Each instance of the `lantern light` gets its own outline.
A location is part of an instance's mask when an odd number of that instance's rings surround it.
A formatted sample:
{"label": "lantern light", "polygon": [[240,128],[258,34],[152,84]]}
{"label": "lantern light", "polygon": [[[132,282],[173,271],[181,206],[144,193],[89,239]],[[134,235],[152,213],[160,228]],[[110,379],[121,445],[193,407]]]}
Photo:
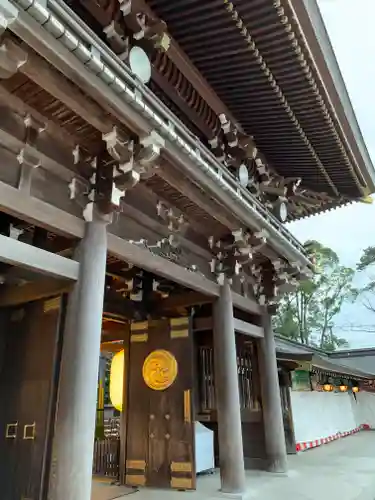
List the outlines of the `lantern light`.
{"label": "lantern light", "polygon": [[110,373],[109,393],[111,402],[116,409],[121,412],[123,409],[123,393],[124,371],[124,350],[122,349],[113,356],[111,364]]}
{"label": "lantern light", "polygon": [[352,388],[352,392],[354,393],[358,393],[359,391],[359,387],[357,386],[353,386]]}
{"label": "lantern light", "polygon": [[326,392],[332,392],[333,390],[333,385],[327,382],[323,386],[323,390]]}
{"label": "lantern light", "polygon": [[342,383],[339,387],[340,392],[346,392],[348,390],[348,386]]}

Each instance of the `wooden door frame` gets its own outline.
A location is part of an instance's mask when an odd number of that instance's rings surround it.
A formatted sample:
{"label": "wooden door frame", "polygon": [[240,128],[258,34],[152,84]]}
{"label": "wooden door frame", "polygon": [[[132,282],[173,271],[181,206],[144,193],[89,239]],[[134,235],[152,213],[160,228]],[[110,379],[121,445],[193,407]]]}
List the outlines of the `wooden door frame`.
{"label": "wooden door frame", "polygon": [[[66,297],[61,296],[60,303],[54,299],[60,297],[55,295],[51,297],[51,308],[48,312],[44,305],[48,299],[41,299],[37,301],[29,301],[30,307],[34,303],[36,307],[42,308],[37,313],[38,322],[43,317],[38,315],[47,314],[55,308],[57,317],[55,318],[54,329],[51,335],[55,336],[51,340],[50,361],[50,372],[47,379],[49,384],[46,396],[45,417],[45,432],[41,437],[40,448],[41,452],[40,471],[38,466],[38,476],[35,477],[35,487],[39,489],[35,500],[47,500],[48,496],[50,470],[52,455],[52,447],[54,428],[55,413],[57,405],[58,383],[60,371],[64,324],[66,309]],[[20,306],[7,308],[10,316],[28,305],[18,305]],[[26,311],[25,318],[27,322],[27,314],[33,314],[33,308],[29,311]],[[1,366],[1,371],[5,376],[5,366]],[[26,324],[26,328],[32,328],[32,319],[30,325]],[[11,328],[4,335],[11,335]],[[12,325],[10,318],[8,328]]]}
{"label": "wooden door frame", "polygon": [[[177,489],[196,489],[194,430],[193,374],[192,322],[190,317],[183,317],[151,319],[147,321],[135,322],[132,326],[130,333],[128,388],[128,405],[127,420],[126,453],[129,457],[126,465],[126,484],[136,486],[146,485],[158,487]],[[147,389],[142,373],[142,362],[149,356],[160,351],[169,351],[179,364],[187,361],[185,341],[189,342],[190,356],[188,371],[189,380],[184,382],[181,371],[170,389],[174,393],[168,396],[164,391],[152,390],[151,386]],[[162,399],[161,403],[169,411],[162,418],[162,424],[166,425],[167,430],[165,436],[168,443],[177,442],[183,443],[187,448],[183,454],[176,454],[174,449],[171,455],[167,455],[171,451],[169,443],[164,451],[170,450],[160,464],[160,469],[154,469],[153,464],[155,457],[149,450],[150,442],[153,438],[160,415],[154,412],[150,420],[150,407],[156,408],[155,401],[158,397]],[[144,424],[151,434],[147,438],[146,443],[138,435]],[[183,408],[184,416],[177,411],[178,416],[175,420],[173,415],[179,407],[172,401],[176,396]],[[180,425],[180,417],[189,427],[182,430]],[[180,324],[181,319],[187,320],[187,325]],[[155,470],[158,470],[158,480],[155,481]],[[175,343],[176,349],[172,348],[171,342]],[[134,415],[139,415],[135,423]],[[155,328],[163,331],[154,332]],[[155,337],[155,332],[161,335]],[[140,388],[145,393],[139,393]],[[189,435],[188,442],[185,433]],[[135,433],[128,434],[134,429]],[[182,387],[175,387],[180,383]]]}
{"label": "wooden door frame", "polygon": [[129,373],[130,351],[130,322],[124,325],[124,342],[123,340],[124,355],[123,390],[123,403],[120,421],[120,451],[119,458],[120,462],[119,467],[119,480],[121,484],[125,484],[126,474],[127,446],[128,415],[129,407],[128,403],[129,399]]}
{"label": "wooden door frame", "polygon": [[52,462],[53,444],[55,426],[55,422],[58,400],[58,392],[61,368],[62,354],[64,333],[68,299],[68,296],[65,294],[61,296],[60,309],[57,325],[56,342],[53,357],[53,364],[51,386],[48,409],[47,425],[41,477],[40,496],[40,500],[48,500],[50,474]]}

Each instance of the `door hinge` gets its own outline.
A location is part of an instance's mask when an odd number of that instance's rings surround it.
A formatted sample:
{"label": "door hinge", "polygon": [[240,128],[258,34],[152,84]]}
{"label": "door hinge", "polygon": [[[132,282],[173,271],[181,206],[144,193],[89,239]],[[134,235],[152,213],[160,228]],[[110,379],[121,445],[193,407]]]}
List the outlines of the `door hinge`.
{"label": "door hinge", "polygon": [[6,428],[6,432],[5,435],[6,439],[15,439],[17,436],[18,422],[14,422],[16,423],[11,423],[7,424]]}
{"label": "door hinge", "polygon": [[147,342],[148,340],[148,333],[141,333],[139,334],[132,334],[130,338],[130,342],[133,343],[138,343]]}
{"label": "door hinge", "polygon": [[189,390],[185,390],[184,393],[184,422],[187,423],[191,423],[191,391]]}
{"label": "door hinge", "polygon": [[171,488],[176,489],[182,490],[189,489],[193,489],[193,482],[192,478],[188,478],[172,477],[171,480]]}
{"label": "door hinge", "polygon": [[146,482],[146,479],[144,475],[136,474],[126,474],[126,484],[130,486],[145,486]]}
{"label": "door hinge", "polygon": [[186,338],[189,337],[189,326],[190,322],[189,317],[181,317],[179,318],[174,318],[170,319],[170,335],[172,339],[182,338]]}
{"label": "door hinge", "polygon": [[146,471],[146,462],[143,460],[127,460],[126,463],[126,469],[130,469]]}
{"label": "door hinge", "polygon": [[24,440],[34,440],[35,438],[36,423],[34,422],[33,424],[29,424],[24,426],[24,430],[23,437]]}
{"label": "door hinge", "polygon": [[192,473],[193,469],[192,464],[191,462],[174,462],[172,461],[170,466],[171,472],[185,472]]}

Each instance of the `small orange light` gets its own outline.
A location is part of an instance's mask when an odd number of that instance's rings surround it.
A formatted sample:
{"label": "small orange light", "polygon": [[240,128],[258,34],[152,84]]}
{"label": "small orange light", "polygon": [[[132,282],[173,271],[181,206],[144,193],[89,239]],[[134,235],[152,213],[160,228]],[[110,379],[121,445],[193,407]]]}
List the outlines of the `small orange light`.
{"label": "small orange light", "polygon": [[333,391],[333,386],[331,384],[327,383],[323,385],[323,389],[325,392],[329,392]]}
{"label": "small orange light", "polygon": [[352,388],[352,392],[354,393],[358,393],[359,391],[359,387],[357,386],[353,386]]}
{"label": "small orange light", "polygon": [[340,391],[342,392],[346,392],[348,390],[348,386],[347,386],[343,384],[339,386]]}

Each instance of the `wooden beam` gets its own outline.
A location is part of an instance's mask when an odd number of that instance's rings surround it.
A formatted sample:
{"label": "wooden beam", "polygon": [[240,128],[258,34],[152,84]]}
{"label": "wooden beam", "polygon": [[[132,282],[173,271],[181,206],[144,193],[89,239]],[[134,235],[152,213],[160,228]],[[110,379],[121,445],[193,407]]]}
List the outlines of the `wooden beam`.
{"label": "wooden beam", "polygon": [[[92,75],[76,57],[32,18],[27,13],[20,10],[16,22],[12,24],[12,31],[24,41],[22,48],[30,57],[27,62],[32,61],[33,68],[30,63],[25,69],[27,75],[48,92],[62,102],[95,128],[103,133],[112,131],[113,125],[118,125],[117,119],[138,135],[150,133],[152,128],[139,112],[128,105],[119,97],[111,93],[109,97],[110,104],[107,100],[103,101],[102,96],[108,94],[108,88],[106,84]],[[69,83],[79,81],[79,90],[76,85]],[[55,69],[50,68],[44,59],[46,59]],[[117,120],[110,118],[111,113]],[[98,105],[95,101],[100,102],[102,106]],[[43,59],[34,52],[42,55]],[[44,78],[39,78],[42,73]]]}
{"label": "wooden beam", "polygon": [[[40,53],[54,66],[71,80],[80,82],[80,88],[103,105],[106,111],[131,128],[138,135],[143,136],[151,131],[151,125],[129,105],[112,92],[108,93],[108,89],[102,81],[93,77],[89,71],[84,69],[77,59],[33,20],[27,16],[24,12],[20,12],[16,22],[11,29],[30,45],[36,51]],[[22,47],[26,52],[30,52],[30,61],[33,61],[33,68],[27,70],[35,79],[39,78],[38,64],[41,64],[41,72],[45,77],[42,81],[38,80],[42,87],[66,104],[71,109],[80,115],[77,106],[85,107],[83,94],[77,93],[77,88],[67,80],[68,86],[60,85],[61,75],[45,63],[38,55],[35,60],[35,54],[22,43]],[[238,229],[239,225],[235,218],[218,203],[206,196],[197,187],[194,191],[190,182],[184,183],[181,174],[175,174],[179,182],[174,187],[185,194],[188,188],[191,192],[188,196],[191,200],[220,222],[231,230]],[[95,122],[102,119],[93,112],[86,111],[84,117],[91,124],[94,115]],[[181,157],[180,152],[176,153],[176,148],[168,146],[174,156]],[[100,131],[103,127],[96,123],[95,127]],[[116,120],[112,120],[112,125],[117,124]],[[53,83],[49,83],[50,78]]]}
{"label": "wooden beam", "polygon": [[110,342],[124,340],[127,334],[128,324],[124,322],[120,323],[115,321],[109,321],[103,318],[102,329],[102,342]]}
{"label": "wooden beam", "polygon": [[19,190],[5,183],[0,181],[0,210],[34,225],[38,225],[58,234],[66,236],[73,236],[78,238],[82,238],[84,233],[84,221],[66,212],[36,198],[24,194],[22,197]]}
{"label": "wooden beam", "polygon": [[152,74],[152,79],[169,98],[183,114],[185,114],[187,118],[207,139],[211,139],[213,135],[213,130],[209,127],[207,125],[197,111],[188,104],[187,100],[182,97],[182,96],[164,75],[161,74],[156,67],[153,67]]}
{"label": "wooden beam", "polygon": [[27,51],[28,57],[27,62],[20,67],[21,72],[38,85],[67,106],[79,116],[98,130],[103,133],[109,133],[113,129],[114,121],[104,111],[99,105],[89,98],[76,86],[55,70],[44,60],[39,56],[33,52],[23,43],[22,48]]}
{"label": "wooden beam", "polygon": [[[185,53],[180,49],[175,41],[172,38],[166,51],[167,56],[173,64],[196,91],[203,101],[206,101],[208,105],[216,116],[224,114],[234,122],[234,120],[229,111],[203,77],[194,66]],[[179,90],[163,72],[163,68],[154,60],[152,71],[152,79],[157,85],[169,98],[208,139],[211,139],[214,132],[212,128],[207,125],[199,112],[189,103],[187,98],[182,97]],[[83,11],[77,6],[79,10],[84,13],[83,18],[87,12],[89,15],[86,21],[91,28],[93,19],[104,29],[117,17],[119,6],[115,9],[105,10],[98,4],[90,0],[80,0]],[[142,0],[137,0],[135,8],[138,11],[144,13],[152,19],[157,19],[149,6]],[[154,53],[154,44],[148,40],[143,39],[140,43],[144,49],[150,53]],[[123,22],[125,27],[133,33],[135,27],[127,15],[120,22],[120,26]]]}
{"label": "wooden beam", "polygon": [[146,180],[146,183],[141,183],[136,186],[134,193],[138,194],[138,193],[154,207],[156,207],[157,203],[161,202],[173,210],[178,215],[182,214],[187,224],[188,228],[186,231],[183,227],[182,234],[186,236],[189,232],[188,238],[199,241],[200,243],[204,241],[207,247],[207,227],[202,224],[197,220],[192,217],[189,217],[183,210],[176,207],[173,202],[161,195],[159,189],[157,193],[153,191],[154,184],[148,185]]}
{"label": "wooden beam", "polygon": [[0,100],[1,104],[9,107],[13,111],[23,117],[30,116],[41,123],[45,124],[47,129],[54,139],[58,140],[64,143],[66,148],[67,147],[72,150],[76,147],[78,140],[72,136],[64,129],[48,119],[37,110],[23,101],[18,97],[7,90],[4,87],[0,86]]}
{"label": "wooden beam", "polygon": [[[77,58],[36,21],[24,11],[20,11],[11,26],[11,30],[25,42],[21,47],[26,51],[30,51],[27,45],[40,54],[53,66],[70,80],[79,82],[79,87],[93,99],[101,103],[100,107],[113,116],[140,137],[148,136],[153,129],[152,124],[141,113],[108,87],[103,80],[94,76]],[[278,230],[254,211],[249,211],[244,205],[240,204],[234,208],[233,200],[223,187],[218,188],[214,179],[208,178],[205,172],[194,167],[186,154],[181,152],[181,148],[169,139],[165,139],[165,146],[162,150],[162,157],[176,164],[176,168],[189,173],[204,189],[213,198],[218,199],[218,206],[225,205],[229,214],[233,211],[238,214],[236,228],[248,225],[255,231],[267,226],[270,233],[270,240],[280,254],[289,259],[300,261],[309,266],[309,262],[294,245],[285,238],[280,236]],[[77,92],[75,91],[68,96],[74,105],[77,100]],[[42,85],[48,92],[48,82],[43,79]],[[211,214],[215,217],[215,212]]]}
{"label": "wooden beam", "polygon": [[70,291],[72,287],[72,283],[70,282],[53,279],[45,279],[34,283],[29,283],[22,286],[4,286],[0,291],[0,307],[7,307],[19,305],[33,301],[58,295]]}
{"label": "wooden beam", "polygon": [[8,264],[17,266],[28,269],[34,272],[55,277],[74,281],[78,279],[79,266],[78,262],[49,252],[6,236],[0,235],[0,261]]}
{"label": "wooden beam", "polygon": [[19,267],[10,267],[6,271],[1,273],[2,276],[4,276],[6,285],[10,286],[14,284],[16,285],[22,282],[30,282],[34,283],[37,281],[44,280],[45,276],[37,272],[27,269]]}
{"label": "wooden beam", "polygon": [[213,326],[213,321],[212,317],[202,317],[198,318],[194,318],[193,323],[193,330],[196,331],[203,331],[212,330]]}
{"label": "wooden beam", "polygon": [[[51,172],[65,181],[70,182],[73,177],[79,175],[75,168],[72,150],[67,149],[61,140],[61,135],[58,140],[51,135],[47,128],[39,133],[33,144],[28,143],[27,146],[28,153],[33,155],[35,159],[40,161],[41,167]],[[0,143],[8,150],[12,151],[16,157],[25,146],[26,129],[25,117],[15,112],[2,100],[0,100],[1,104],[0,109],[1,116],[0,129]],[[45,122],[41,121],[39,126],[44,126]]]}
{"label": "wooden beam", "polygon": [[[161,235],[162,237],[167,238],[171,233],[167,226],[167,224],[156,218],[151,217],[144,211],[139,210],[130,204],[122,203],[122,214],[131,218],[141,224],[141,225],[150,229],[154,232]],[[183,236],[183,233],[175,232],[176,240],[180,240],[182,246],[184,247],[194,254],[204,258],[209,262],[212,258],[212,254],[208,250],[208,245],[206,239],[206,249],[192,241],[192,240]],[[155,214],[156,212],[156,206],[155,208]]]}
{"label": "wooden beam", "polygon": [[170,295],[168,298],[162,299],[154,303],[153,306],[156,310],[162,310],[166,311],[172,309],[183,307],[188,307],[201,305],[213,302],[213,298],[201,293],[197,292],[192,292],[190,291],[185,293],[176,295]]}
{"label": "wooden beam", "polygon": [[[172,281],[209,296],[215,297],[219,296],[219,284],[197,273],[192,272],[168,260],[153,254],[146,249],[130,243],[118,236],[108,233],[108,249],[109,253],[124,261],[164,277]],[[77,217],[30,196],[19,196],[19,190],[0,181],[0,209],[19,218],[61,234],[82,238],[84,233],[84,221]],[[260,314],[260,306],[252,299],[243,297],[238,294],[234,293],[233,298],[234,305],[242,310],[256,314]]]}
{"label": "wooden beam", "polygon": [[145,248],[128,242],[115,235],[108,234],[108,244],[110,252],[120,259],[132,263],[136,266],[159,275],[187,287],[205,294],[219,296],[219,285],[205,277],[197,273],[192,272],[162,257],[153,254]]}
{"label": "wooden beam", "polygon": [[120,351],[125,348],[123,342],[118,342],[120,343],[114,342],[102,342],[100,348],[101,352],[106,352],[115,353]]}
{"label": "wooden beam", "polygon": [[243,311],[248,312],[259,315],[261,310],[259,305],[256,301],[255,299],[249,297],[245,297],[235,292],[232,292],[233,301],[233,305],[237,308]]}
{"label": "wooden beam", "polygon": [[173,168],[165,162],[161,168],[156,171],[157,175],[174,188],[185,196],[207,213],[230,230],[235,230],[239,228],[239,223],[231,216],[217,203],[206,195],[203,191],[193,184],[179,173],[173,170]]}
{"label": "wooden beam", "polygon": [[246,322],[242,320],[235,318],[234,321],[234,327],[236,332],[241,333],[248,336],[256,338],[263,338],[264,336],[264,332],[263,328],[258,326],[251,323]]}
{"label": "wooden beam", "polygon": [[[122,211],[124,215],[135,221],[132,227],[137,229],[140,225],[152,232],[150,241],[156,242],[159,239],[168,237],[170,233],[165,222],[158,218],[156,212],[157,196],[141,186],[137,187],[134,191],[128,193],[122,206]],[[187,229],[186,237],[183,230],[176,236],[181,240],[181,245],[194,255],[204,259],[207,263],[211,260],[212,256],[208,248],[208,240],[194,231],[193,225]],[[13,137],[13,133],[23,138],[24,133],[24,126],[22,121],[12,120],[10,116],[0,123],[0,143],[8,144],[13,144],[15,148],[21,149],[24,145],[20,138]],[[77,174],[73,171],[73,164],[68,168],[63,165],[56,162],[45,155],[41,154],[43,168],[45,168],[62,179],[65,183]],[[147,234],[137,231],[131,235],[130,226],[128,223],[129,231],[129,238],[136,239],[143,238],[147,239]],[[48,149],[53,148],[54,144],[51,137],[51,145]],[[30,193],[22,192],[22,197]],[[11,123],[8,127],[5,125],[8,121]],[[145,194],[147,199],[141,199]],[[5,132],[4,127],[10,130]],[[37,155],[40,152],[35,149]],[[154,217],[149,215],[154,213]]]}
{"label": "wooden beam", "polygon": [[[194,65],[187,55],[173,38],[172,38],[166,53],[168,57],[188,80],[197,92],[214,112],[218,116],[224,113],[229,120],[238,126],[239,130],[242,130],[237,121],[204,77]],[[149,5],[143,0],[137,0],[137,7],[152,18],[158,18]]]}
{"label": "wooden beam", "polygon": [[[243,334],[250,337],[257,338],[264,338],[264,332],[263,328],[253,324],[234,318],[234,328],[235,332]],[[203,318],[195,318],[193,324],[193,329],[197,331],[201,331],[212,330],[213,326],[213,321],[212,317],[207,317]]]}

